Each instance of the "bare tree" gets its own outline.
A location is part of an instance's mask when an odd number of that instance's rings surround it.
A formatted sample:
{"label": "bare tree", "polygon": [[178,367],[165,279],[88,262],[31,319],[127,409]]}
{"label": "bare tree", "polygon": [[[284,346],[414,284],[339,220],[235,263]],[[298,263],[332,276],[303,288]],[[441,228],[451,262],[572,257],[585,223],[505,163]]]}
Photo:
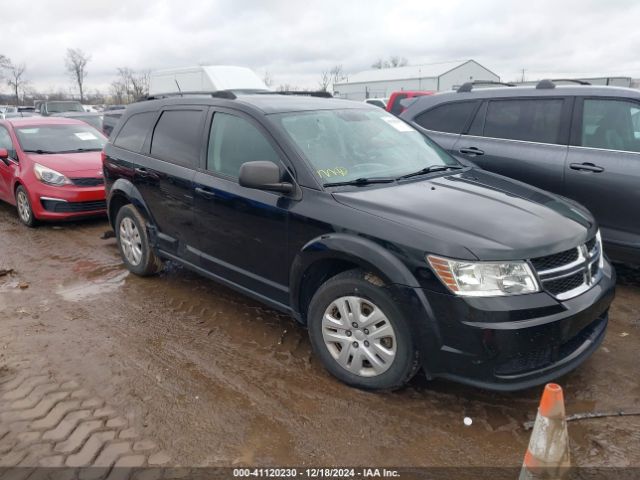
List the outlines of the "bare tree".
{"label": "bare tree", "polygon": [[128,67],[121,67],[117,69],[118,73],[118,79],[112,82],[110,88],[111,94],[117,103],[129,103],[145,97],[149,95],[150,71],[148,70],[137,72]]}
{"label": "bare tree", "polygon": [[280,84],[277,88],[276,90],[279,92],[296,91],[298,90],[298,87],[294,85],[288,84]]}
{"label": "bare tree", "polygon": [[328,87],[331,83],[332,76],[330,71],[323,71],[321,74],[319,82],[319,90],[325,92],[327,91]]}
{"label": "bare tree", "polygon": [[273,79],[269,71],[267,69],[264,74],[262,79],[264,83],[267,87],[271,87],[273,84]]}
{"label": "bare tree", "polygon": [[27,83],[26,79],[24,78],[24,74],[26,70],[26,67],[24,63],[18,64],[9,63],[7,67],[8,73],[7,85],[11,88],[15,96],[16,102],[16,107],[20,102],[20,98],[19,94],[20,90],[24,90]]}
{"label": "bare tree", "polygon": [[404,57],[393,55],[388,58],[387,60],[380,58],[374,63],[371,66],[371,68],[376,69],[394,68],[401,67],[408,65],[408,60]]}
{"label": "bare tree", "polygon": [[83,89],[84,85],[84,81],[87,75],[86,66],[91,58],[91,56],[78,49],[70,49],[67,49],[65,63],[66,68],[70,76],[78,86],[80,97],[80,101],[84,102],[84,93]]}
{"label": "bare tree", "polygon": [[334,84],[347,79],[347,75],[344,73],[342,65],[335,65],[330,71],[331,76],[332,84]]}

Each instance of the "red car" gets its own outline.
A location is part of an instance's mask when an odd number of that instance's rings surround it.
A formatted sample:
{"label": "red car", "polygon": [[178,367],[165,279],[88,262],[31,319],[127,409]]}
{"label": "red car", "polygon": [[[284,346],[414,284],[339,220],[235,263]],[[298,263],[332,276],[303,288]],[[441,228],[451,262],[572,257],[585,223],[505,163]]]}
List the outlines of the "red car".
{"label": "red car", "polygon": [[51,117],[27,117],[0,121],[0,199],[17,207],[19,219],[26,225],[32,227],[40,220],[64,220],[82,217],[106,214],[105,190],[102,172],[101,151],[107,139],[93,127],[79,120]]}
{"label": "red car", "polygon": [[386,110],[391,113],[397,116],[401,114],[407,108],[401,105],[401,100],[421,96],[428,95],[432,95],[437,92],[431,91],[397,91],[392,93],[386,106]]}

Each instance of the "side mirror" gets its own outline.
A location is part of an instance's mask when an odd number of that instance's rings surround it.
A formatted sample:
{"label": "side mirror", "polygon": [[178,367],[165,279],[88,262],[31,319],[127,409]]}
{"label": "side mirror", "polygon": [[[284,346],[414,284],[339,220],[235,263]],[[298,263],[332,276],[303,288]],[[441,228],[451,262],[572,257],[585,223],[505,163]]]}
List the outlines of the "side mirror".
{"label": "side mirror", "polygon": [[4,148],[0,148],[0,160],[6,164],[8,165],[9,164],[8,162],[9,154],[8,150]]}
{"label": "side mirror", "polygon": [[294,189],[293,184],[286,182],[281,182],[281,175],[280,168],[274,163],[270,161],[252,161],[241,164],[239,179],[239,184],[244,187],[249,188],[279,192],[284,193],[290,193]]}

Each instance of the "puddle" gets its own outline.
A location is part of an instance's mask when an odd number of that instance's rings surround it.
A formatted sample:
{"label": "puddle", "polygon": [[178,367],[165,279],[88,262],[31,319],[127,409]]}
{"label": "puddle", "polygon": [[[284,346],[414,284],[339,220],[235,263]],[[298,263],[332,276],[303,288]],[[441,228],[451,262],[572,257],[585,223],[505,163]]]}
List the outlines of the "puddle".
{"label": "puddle", "polygon": [[122,271],[108,278],[102,278],[98,280],[88,280],[61,287],[56,290],[56,293],[66,300],[72,302],[78,302],[90,297],[99,296],[116,290],[125,284],[125,278],[129,275],[129,271]]}

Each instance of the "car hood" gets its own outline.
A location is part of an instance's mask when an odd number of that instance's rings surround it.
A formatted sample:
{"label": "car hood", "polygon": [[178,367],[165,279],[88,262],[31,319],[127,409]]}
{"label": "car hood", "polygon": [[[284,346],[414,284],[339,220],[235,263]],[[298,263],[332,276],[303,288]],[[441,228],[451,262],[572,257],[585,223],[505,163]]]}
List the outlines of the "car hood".
{"label": "car hood", "polygon": [[38,163],[66,175],[84,176],[97,177],[102,175],[101,151],[92,151],[90,152],[67,153],[61,154],[41,154],[29,153],[27,154],[32,162]]}
{"label": "car hood", "polygon": [[419,231],[437,241],[426,243],[455,245],[469,251],[479,260],[504,260],[533,258],[558,252],[574,247],[592,237],[597,229],[594,219],[586,209],[571,201],[517,181],[496,174],[473,169],[456,174],[441,176],[421,181],[413,181],[396,185],[345,192],[334,193],[334,198],[342,204]]}

